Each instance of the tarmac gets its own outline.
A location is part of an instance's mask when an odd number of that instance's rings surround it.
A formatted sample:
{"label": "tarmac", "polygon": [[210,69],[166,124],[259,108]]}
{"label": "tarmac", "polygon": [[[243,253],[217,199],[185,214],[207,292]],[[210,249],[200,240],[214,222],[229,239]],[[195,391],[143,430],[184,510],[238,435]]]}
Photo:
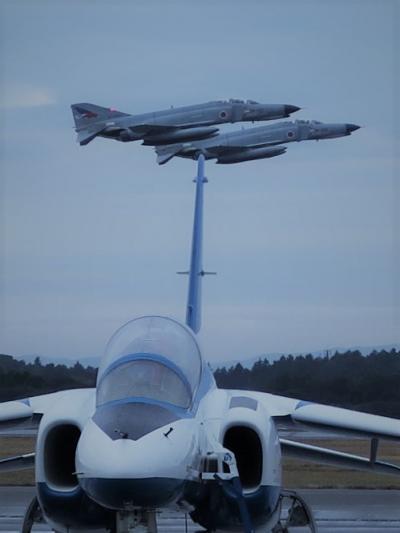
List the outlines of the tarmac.
{"label": "tarmac", "polygon": [[[383,532],[400,533],[400,490],[379,490],[303,489],[298,492],[304,497],[311,507],[317,523],[318,531],[325,533],[378,533]],[[19,532],[26,507],[35,493],[33,487],[6,487],[0,487],[0,531],[11,533]],[[201,529],[183,514],[167,512],[160,514],[158,519],[159,533],[193,533]],[[36,525],[33,531],[38,533],[52,531],[44,525]],[[292,533],[302,533],[308,531],[306,528],[295,528]]]}

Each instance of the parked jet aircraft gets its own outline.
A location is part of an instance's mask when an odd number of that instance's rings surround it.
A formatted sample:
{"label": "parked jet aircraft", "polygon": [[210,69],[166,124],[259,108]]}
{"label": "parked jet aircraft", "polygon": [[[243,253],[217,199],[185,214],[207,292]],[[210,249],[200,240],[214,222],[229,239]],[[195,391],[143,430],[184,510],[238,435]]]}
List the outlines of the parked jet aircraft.
{"label": "parked jet aircraft", "polygon": [[[210,531],[283,532],[285,527],[308,524],[315,531],[310,511],[296,494],[282,490],[281,471],[281,453],[321,462],[391,474],[400,474],[400,467],[377,460],[378,438],[400,439],[400,420],[396,420],[274,395],[242,390],[219,390],[201,352],[197,335],[201,325],[201,284],[205,273],[202,261],[202,227],[203,219],[204,155],[199,155],[196,183],[195,209],[185,325],[169,317],[145,316],[127,323],[111,337],[99,369],[96,388],[66,391],[0,404],[0,421],[7,423],[40,418],[36,453],[0,461],[0,471],[35,466],[37,500],[33,500],[27,511],[22,532],[29,533],[40,515],[58,532],[73,532],[99,529],[117,532],[142,531],[156,532],[156,511],[165,508],[189,512],[193,520]],[[283,419],[287,423],[297,423],[371,438],[371,455],[365,458],[279,438],[276,424]],[[281,516],[283,497],[291,498],[293,506],[288,521]]]}
{"label": "parked jet aircraft", "polygon": [[307,121],[300,120],[293,122],[280,122],[272,125],[268,125],[221,134],[207,140],[156,147],[157,161],[160,165],[165,164],[175,156],[197,160],[199,153],[203,153],[206,159],[216,159],[218,164],[227,164],[272,157],[284,154],[287,149],[283,144],[296,141],[330,139],[349,135],[360,127],[354,124],[326,124],[316,121]]}
{"label": "parked jet aircraft", "polygon": [[78,103],[71,106],[77,134],[77,140],[81,145],[85,145],[98,136],[113,139],[124,142],[143,140],[144,145],[161,145],[179,142],[212,137],[217,134],[218,128],[209,126],[231,122],[272,120],[287,117],[301,108],[296,106],[279,104],[261,104],[252,100],[231,99],[224,101],[216,101],[137,115],[131,115],[114,110],[87,103]]}

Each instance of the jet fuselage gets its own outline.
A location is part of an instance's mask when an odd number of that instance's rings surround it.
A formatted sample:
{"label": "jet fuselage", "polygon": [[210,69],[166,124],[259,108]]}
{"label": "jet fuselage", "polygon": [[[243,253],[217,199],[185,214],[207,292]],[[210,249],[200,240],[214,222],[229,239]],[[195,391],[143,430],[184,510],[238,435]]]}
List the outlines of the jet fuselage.
{"label": "jet fuselage", "polygon": [[[218,129],[206,127],[230,122],[249,121],[253,122],[283,118],[298,110],[297,106],[282,104],[261,104],[251,100],[244,101],[235,99],[210,102],[169,109],[136,115],[131,115],[107,108],[88,103],[75,104],[71,106],[78,136],[78,142],[82,145],[87,144],[97,136],[109,138],[124,142],[143,140],[144,144],[151,145],[162,145],[182,141],[212,137]],[[197,129],[198,130],[184,133],[180,130]]]}
{"label": "jet fuselage", "polygon": [[164,164],[175,156],[192,159],[197,159],[200,153],[207,159],[217,159],[217,163],[233,163],[255,159],[277,156],[285,153],[286,147],[273,148],[281,145],[296,141],[330,139],[349,135],[360,127],[354,124],[340,123],[323,123],[316,121],[304,121],[300,120],[292,122],[279,122],[271,125],[267,125],[220,134],[206,140],[156,147],[159,164]]}

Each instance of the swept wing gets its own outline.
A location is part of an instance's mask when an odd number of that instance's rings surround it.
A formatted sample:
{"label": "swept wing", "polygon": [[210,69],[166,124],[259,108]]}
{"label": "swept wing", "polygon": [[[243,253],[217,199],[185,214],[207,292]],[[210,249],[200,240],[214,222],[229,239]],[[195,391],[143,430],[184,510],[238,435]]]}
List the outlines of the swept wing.
{"label": "swept wing", "polygon": [[323,430],[338,430],[345,433],[362,435],[370,437],[375,437],[400,440],[400,420],[360,412],[342,408],[329,406],[301,400],[261,392],[245,391],[248,395],[264,404],[271,416],[279,420],[285,418],[289,421],[295,423],[299,423]]}
{"label": "swept wing", "polygon": [[[164,146],[156,146],[155,149],[157,156],[157,162],[161,165],[166,163],[171,160],[174,156],[191,157],[195,158],[202,149],[202,145],[199,143],[181,143]],[[206,151],[214,157],[217,157],[224,154],[232,154],[241,150],[245,150],[247,147],[238,143],[237,145],[230,145],[228,146],[221,144],[206,147]]]}
{"label": "swept wing", "polygon": [[[71,401],[78,399],[83,395],[88,395],[92,391],[95,395],[95,389],[89,389],[75,389],[56,392],[23,399],[4,402],[0,404],[0,429],[10,429],[23,426],[26,424],[31,428],[38,428],[41,418],[57,404],[64,404],[68,405]],[[10,471],[14,471],[32,468],[34,467],[35,453],[29,453],[0,460],[0,473]]]}
{"label": "swept wing", "polygon": [[279,431],[281,421],[286,429],[291,424],[295,427],[311,428],[329,432],[334,431],[348,436],[355,435],[371,439],[371,450],[368,458],[345,453],[334,450],[280,437],[281,448],[284,455],[307,461],[367,471],[374,471],[379,473],[400,475],[400,466],[377,460],[378,443],[380,439],[400,440],[400,420],[360,412],[266,393],[247,391],[230,391],[235,395],[247,396],[261,403],[275,420]]}
{"label": "swept wing", "polygon": [[157,162],[161,165],[166,163],[176,156],[196,159],[199,153],[204,153],[207,159],[216,158],[218,163],[238,162],[247,160],[271,157],[285,153],[287,147],[277,146],[276,142],[271,141],[265,142],[256,142],[251,144],[247,144],[237,139],[235,142],[215,144],[207,141],[201,142],[173,144],[166,146],[156,146],[155,149],[157,156]]}
{"label": "swept wing", "polygon": [[87,395],[89,390],[95,393],[95,389],[85,389],[74,389],[61,391],[27,398],[0,403],[0,428],[5,426],[9,427],[20,422],[34,419],[39,420],[49,410],[53,408],[56,403],[61,402],[68,402],[79,397],[83,394]]}

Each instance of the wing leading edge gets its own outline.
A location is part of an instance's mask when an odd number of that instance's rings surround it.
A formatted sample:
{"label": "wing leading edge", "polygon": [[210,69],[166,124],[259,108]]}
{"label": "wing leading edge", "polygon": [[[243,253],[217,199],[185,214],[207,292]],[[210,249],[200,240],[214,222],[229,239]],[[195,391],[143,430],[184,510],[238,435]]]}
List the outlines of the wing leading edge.
{"label": "wing leading edge", "polygon": [[58,402],[67,402],[84,394],[87,395],[89,391],[95,392],[95,389],[89,389],[75,389],[67,390],[16,400],[0,403],[0,427],[5,425],[10,426],[34,418],[39,419]]}
{"label": "wing leading edge", "polygon": [[233,394],[245,395],[261,403],[269,413],[277,422],[283,421],[287,429],[287,423],[299,426],[314,428],[324,431],[333,431],[349,435],[356,435],[371,439],[370,456],[366,457],[358,456],[331,449],[298,442],[280,437],[281,448],[284,455],[302,460],[342,467],[385,474],[400,475],[400,465],[392,464],[377,459],[379,438],[400,441],[400,420],[334,407],[266,393],[247,391],[229,391]]}
{"label": "wing leading edge", "polygon": [[[37,428],[43,415],[44,415],[58,404],[63,404],[68,405],[70,401],[78,400],[82,398],[88,398],[91,394],[95,394],[95,388],[87,389],[74,389],[56,392],[23,399],[0,403],[0,428],[12,429],[18,427],[22,424],[28,423],[30,428],[35,427]],[[22,454],[24,455],[5,458],[0,460],[0,473],[28,469],[33,468],[35,463],[35,453]]]}
{"label": "wing leading edge", "polygon": [[273,417],[286,417],[293,422],[296,422],[326,430],[338,430],[347,433],[364,435],[370,437],[374,437],[400,440],[400,420],[382,416],[364,413],[342,408],[329,406],[271,394],[251,391],[246,391],[246,394],[261,402]]}

